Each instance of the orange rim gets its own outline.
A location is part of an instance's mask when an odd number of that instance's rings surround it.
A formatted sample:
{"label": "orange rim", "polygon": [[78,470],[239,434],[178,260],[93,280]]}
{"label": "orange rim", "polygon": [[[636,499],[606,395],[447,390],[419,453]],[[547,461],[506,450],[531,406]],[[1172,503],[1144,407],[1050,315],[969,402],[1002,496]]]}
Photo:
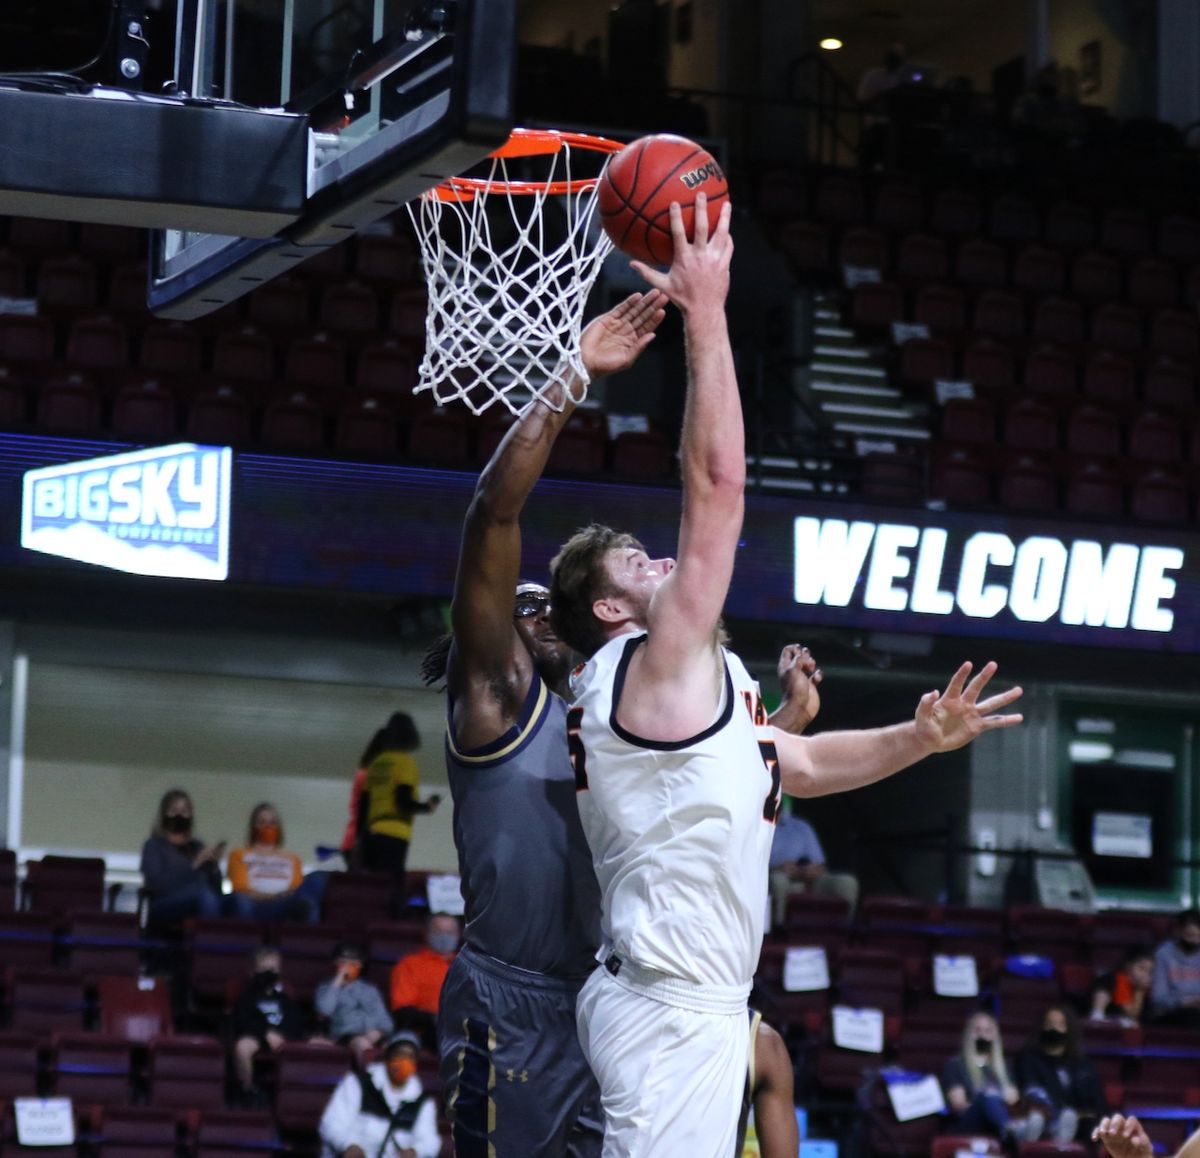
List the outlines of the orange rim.
{"label": "orange rim", "polygon": [[[600,176],[556,181],[514,181],[456,176],[449,178],[427,191],[425,197],[445,202],[462,202],[472,200],[476,193],[499,191],[514,195],[530,195],[542,193],[553,195],[576,194],[589,191],[597,185]],[[508,141],[489,155],[493,160],[553,155],[562,151],[564,145],[611,156],[625,147],[625,143],[594,135],[569,131],[517,128],[512,131]]]}

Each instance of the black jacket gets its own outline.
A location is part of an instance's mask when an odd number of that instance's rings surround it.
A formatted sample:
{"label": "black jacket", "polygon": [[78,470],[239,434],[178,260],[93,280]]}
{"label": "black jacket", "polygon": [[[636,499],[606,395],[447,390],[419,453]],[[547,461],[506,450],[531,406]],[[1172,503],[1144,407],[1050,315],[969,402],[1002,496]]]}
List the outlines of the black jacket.
{"label": "black jacket", "polygon": [[[1068,1106],[1082,1113],[1101,1115],[1107,1112],[1103,1090],[1099,1077],[1091,1060],[1082,1054],[1072,1058],[1051,1056],[1039,1049],[1026,1048],[1018,1054],[1015,1067],[1016,1081],[1021,1093],[1027,1096],[1031,1091],[1040,1090],[1048,1097],[1055,1113]],[[1065,1071],[1068,1081],[1065,1086],[1059,1076],[1059,1070]]]}

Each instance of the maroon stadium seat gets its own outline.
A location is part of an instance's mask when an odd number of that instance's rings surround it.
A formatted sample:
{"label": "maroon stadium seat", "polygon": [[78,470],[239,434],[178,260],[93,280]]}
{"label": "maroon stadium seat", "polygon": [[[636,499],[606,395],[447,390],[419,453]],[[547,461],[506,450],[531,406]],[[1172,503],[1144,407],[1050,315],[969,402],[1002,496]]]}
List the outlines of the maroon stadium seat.
{"label": "maroon stadium seat", "polygon": [[1085,316],[1083,306],[1077,301],[1052,295],[1040,299],[1034,308],[1031,336],[1036,340],[1068,346],[1077,345],[1085,339]]}
{"label": "maroon stadium seat", "polygon": [[1059,202],[1049,208],[1046,214],[1045,225],[1045,240],[1051,244],[1078,247],[1084,247],[1093,244],[1095,237],[1095,229],[1091,213],[1084,205],[1068,202]]}
{"label": "maroon stadium seat", "polygon": [[882,181],[876,196],[873,218],[875,224],[888,229],[915,230],[924,226],[924,203],[920,189],[913,183],[895,179]]}
{"label": "maroon stadium seat", "polygon": [[1129,299],[1134,305],[1144,308],[1172,307],[1178,302],[1180,288],[1175,266],[1162,258],[1143,257],[1132,265],[1129,282]]}
{"label": "maroon stadium seat", "polygon": [[1112,301],[1121,295],[1121,264],[1117,259],[1108,254],[1090,250],[1079,254],[1072,263],[1070,284],[1073,294],[1080,298],[1097,301]]}
{"label": "maroon stadium seat", "polygon": [[1119,472],[1102,463],[1094,461],[1084,461],[1075,466],[1067,479],[1065,508],[1075,514],[1108,518],[1123,516],[1125,507],[1123,479]]}
{"label": "maroon stadium seat", "polygon": [[338,452],[354,457],[382,458],[394,455],[397,449],[397,432],[396,417],[393,409],[375,396],[359,396],[347,402],[338,413],[334,447]]}
{"label": "maroon stadium seat", "polygon": [[1000,241],[1017,242],[1026,242],[1034,240],[1040,231],[1040,221],[1037,207],[1032,198],[1018,194],[1002,194],[993,199],[988,217],[987,231],[990,236]]}
{"label": "maroon stadium seat", "polygon": [[421,275],[418,251],[414,240],[405,233],[392,234],[365,233],[357,236],[354,243],[354,272],[357,277],[369,282],[383,283],[388,285],[416,283]]}
{"label": "maroon stadium seat", "polygon": [[351,1055],[349,1050],[339,1046],[312,1045],[301,1043],[286,1043],[276,1052],[277,1063],[274,1111],[276,1121],[281,1129],[287,1131],[310,1131],[316,1128],[332,1091],[351,1067]]}
{"label": "maroon stadium seat", "polygon": [[28,910],[36,912],[64,913],[69,910],[103,910],[105,898],[105,861],[99,857],[77,857],[48,855],[38,860],[27,862],[24,889]]}
{"label": "maroon stadium seat", "polygon": [[100,1013],[100,1028],[103,1033],[123,1038],[133,1042],[145,1044],[159,1035],[168,1036],[172,1033],[172,1020],[168,979],[163,977],[130,976],[101,976],[98,982]]}
{"label": "maroon stadium seat", "polygon": [[376,292],[368,285],[360,281],[353,280],[327,286],[322,295],[319,308],[319,324],[330,331],[352,339],[376,333],[380,324],[380,303]]}
{"label": "maroon stadium seat", "polygon": [[1002,340],[1017,339],[1024,337],[1026,330],[1025,312],[1022,300],[1018,295],[1001,290],[991,289],[980,294],[976,300],[973,319],[973,328],[976,333]]}
{"label": "maroon stadium seat", "polygon": [[974,286],[1002,287],[1007,281],[1007,263],[1004,250],[996,243],[977,238],[972,238],[962,242],[958,248],[955,265],[955,277],[961,283]]}
{"label": "maroon stadium seat", "polygon": [[982,226],[982,213],[978,197],[973,193],[961,190],[945,189],[935,192],[932,203],[930,221],[931,228],[936,232],[958,236],[978,235]]}
{"label": "maroon stadium seat", "polygon": [[128,1105],[132,1097],[131,1074],[133,1045],[127,1040],[98,1033],[64,1034],[55,1036],[53,1052],[53,1087],[55,1096],[72,1098],[76,1105]]}
{"label": "maroon stadium seat", "polygon": [[898,277],[922,281],[944,281],[949,275],[949,263],[946,244],[942,239],[920,233],[910,233],[902,238],[898,245],[896,265],[896,273]]}
{"label": "maroon stadium seat", "polygon": [[188,437],[199,443],[215,445],[242,445],[250,439],[251,419],[249,402],[231,386],[221,386],[213,391],[200,393],[192,399],[188,409],[185,427]]}
{"label": "maroon stadium seat", "polygon": [[137,975],[140,951],[139,932],[136,913],[92,912],[73,912],[67,922],[65,939],[70,967],[86,976],[117,975]]}
{"label": "maroon stadium seat", "polygon": [[321,409],[309,394],[300,389],[271,402],[264,410],[262,428],[262,443],[275,450],[306,453],[322,450],[325,443],[324,416]]}
{"label": "maroon stadium seat", "polygon": [[1149,249],[1149,227],[1145,212],[1139,209],[1130,207],[1119,207],[1107,210],[1101,223],[1100,243],[1103,248],[1127,256],[1139,256]]}
{"label": "maroon stadium seat", "polygon": [[1062,292],[1065,282],[1063,259],[1059,251],[1039,244],[1030,244],[1021,249],[1014,260],[1012,279],[1013,288],[1026,293],[1047,294],[1058,294]]}
{"label": "maroon stadium seat", "polygon": [[156,379],[151,378],[123,386],[117,392],[114,399],[111,424],[114,433],[130,438],[150,442],[166,442],[174,437],[176,430],[176,409],[173,394]]}
{"label": "maroon stadium seat", "polygon": [[84,1029],[87,1004],[82,975],[72,972],[10,968],[6,972],[6,989],[10,1010],[9,1027],[15,1031],[45,1034],[57,1031],[79,1031]]}
{"label": "maroon stadium seat", "polygon": [[149,1104],[154,1107],[193,1111],[220,1110],[224,1108],[225,1056],[221,1043],[213,1038],[198,1036],[164,1036],[153,1039],[149,1046]]}

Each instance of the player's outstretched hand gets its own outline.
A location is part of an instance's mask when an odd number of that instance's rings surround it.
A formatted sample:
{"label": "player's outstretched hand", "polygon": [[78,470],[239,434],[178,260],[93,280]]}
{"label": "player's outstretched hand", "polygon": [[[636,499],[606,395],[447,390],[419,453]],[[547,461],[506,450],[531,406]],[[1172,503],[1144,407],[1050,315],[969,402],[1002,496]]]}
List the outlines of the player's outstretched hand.
{"label": "player's outstretched hand", "polygon": [[1153,1147],[1137,1117],[1114,1114],[1103,1118],[1092,1133],[1092,1140],[1102,1143],[1110,1158],[1151,1158]]}
{"label": "player's outstretched hand", "polygon": [[801,734],[820,711],[820,694],[818,688],[825,676],[807,647],[796,643],[786,645],[782,650],[776,667],[782,695],[780,706],[771,717],[771,725],[794,734]]}
{"label": "player's outstretched hand", "polygon": [[581,357],[592,379],[629,368],[650,342],[665,316],[666,296],[657,289],[643,293],[634,293],[604,314],[596,318],[585,328],[581,337]]}
{"label": "player's outstretched hand", "polygon": [[731,204],[727,200],[722,206],[718,221],[710,236],[706,196],[698,193],[695,204],[693,238],[689,242],[684,227],[680,205],[674,202],[670,205],[670,223],[673,245],[673,260],[668,270],[661,271],[637,261],[631,263],[633,269],[654,288],[663,292],[685,315],[694,309],[713,306],[723,309],[729,286],[729,268],[734,246],[730,234]]}
{"label": "player's outstretched hand", "polygon": [[954,674],[944,692],[931,691],[922,697],[918,704],[915,720],[918,737],[930,752],[943,752],[960,748],[986,731],[1017,725],[1024,719],[1021,714],[996,714],[1023,695],[1019,686],[980,701],[979,696],[997,670],[996,662],[989,662],[967,683],[973,665],[967,661]]}

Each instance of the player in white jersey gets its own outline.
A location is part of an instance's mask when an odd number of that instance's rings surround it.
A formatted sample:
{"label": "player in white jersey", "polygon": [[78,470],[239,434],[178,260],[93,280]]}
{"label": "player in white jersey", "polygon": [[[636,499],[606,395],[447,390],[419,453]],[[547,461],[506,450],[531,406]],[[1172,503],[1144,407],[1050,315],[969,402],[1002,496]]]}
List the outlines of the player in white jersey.
{"label": "player in white jersey", "polygon": [[689,377],[681,444],[683,497],[678,559],[651,560],[633,537],[594,525],[571,538],[552,563],[552,623],[558,635],[590,660],[577,680],[578,698],[569,725],[581,814],[603,893],[603,968],[593,973],[578,999],[580,1039],[600,1085],[605,1115],[604,1158],[725,1158],[733,1149],[747,1059],[745,1008],[762,938],[770,844],[782,789],[796,796],[821,795],[877,781],[933,752],[959,747],[984,731],[1021,722],[1019,715],[993,715],[1020,695],[1019,687],[980,702],[979,695],[996,668],[989,663],[969,684],[970,664],[963,664],[943,693],[923,696],[914,721],[889,728],[799,737],[769,727],[755,686],[738,659],[721,646],[718,628],[742,525],[745,477],[744,428],[725,315],[732,247],[727,203],[710,238],[703,198],[699,198],[693,241],[686,236],[677,204],[670,209],[675,259],[666,273],[634,263],[640,274],[679,308],[684,318]]}

